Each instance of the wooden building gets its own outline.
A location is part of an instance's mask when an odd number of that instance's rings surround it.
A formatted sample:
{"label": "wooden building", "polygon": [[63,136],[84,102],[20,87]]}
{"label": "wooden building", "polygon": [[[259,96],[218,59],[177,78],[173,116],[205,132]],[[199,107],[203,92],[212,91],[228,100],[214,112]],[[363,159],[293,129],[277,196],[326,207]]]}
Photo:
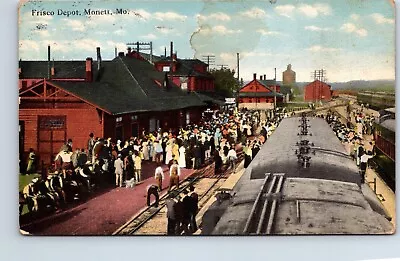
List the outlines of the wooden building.
{"label": "wooden building", "polygon": [[97,49],[97,61],[87,57],[86,61],[50,61],[50,49],[47,61],[20,61],[19,68],[20,87],[19,92],[20,103],[19,108],[20,139],[22,143],[20,147],[20,156],[25,157],[30,148],[35,149],[39,158],[47,164],[51,163],[61,146],[68,139],[73,139],[73,148],[86,148],[89,135],[92,131],[96,137],[101,137],[124,140],[140,134],[142,130],[153,131],[160,127],[166,130],[192,123],[196,123],[200,120],[201,114],[207,107],[197,94],[185,91],[175,84],[163,73],[156,70],[153,65],[144,60],[126,56],[122,53],[112,61],[101,61],[100,48]]}
{"label": "wooden building", "polygon": [[313,81],[315,82],[310,83],[304,87],[304,101],[314,102],[321,101],[330,101],[332,96],[331,86],[325,83],[318,80]]}
{"label": "wooden building", "polygon": [[256,74],[253,74],[253,80],[248,83],[239,90],[239,108],[256,109],[274,109],[275,98],[276,96],[276,103],[278,104],[284,102],[284,96],[280,92],[280,85],[276,84],[276,80],[267,80],[265,75],[260,77],[260,79],[256,79]]}

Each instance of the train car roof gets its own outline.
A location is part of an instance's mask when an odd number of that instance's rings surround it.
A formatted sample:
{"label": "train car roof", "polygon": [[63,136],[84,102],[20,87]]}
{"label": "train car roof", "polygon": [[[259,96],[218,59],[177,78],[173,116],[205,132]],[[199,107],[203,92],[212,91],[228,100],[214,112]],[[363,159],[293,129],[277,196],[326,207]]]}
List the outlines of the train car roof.
{"label": "train car roof", "polygon": [[387,119],[380,123],[380,125],[389,130],[395,132],[396,130],[396,120],[394,119]]}
{"label": "train car roof", "polygon": [[[264,144],[257,155],[246,170],[243,178],[248,178],[252,179],[263,178],[266,172],[273,173],[284,173],[288,176],[294,177],[317,178],[335,180],[360,184],[360,179],[357,167],[347,153],[344,147],[338,139],[333,131],[324,119],[316,117],[307,117],[309,126],[308,130],[311,135],[298,135],[300,131],[299,125],[301,117],[284,118],[274,132]],[[295,144],[304,139],[306,139],[313,144],[311,151],[316,154],[310,153],[310,167],[304,168],[298,164],[296,152],[300,148]]]}
{"label": "train car roof", "polygon": [[385,111],[395,114],[396,112],[396,108],[394,107],[390,108],[385,109]]}
{"label": "train car roof", "polygon": [[[271,234],[285,235],[300,234],[386,234],[393,233],[393,227],[389,221],[383,216],[372,210],[368,203],[363,196],[360,189],[356,184],[346,182],[327,180],[304,178],[286,178],[284,183],[274,221]],[[215,235],[242,235],[248,218],[261,185],[260,180],[248,180],[230,201],[229,205],[223,213],[211,234]],[[298,210],[295,209],[298,203]],[[208,219],[213,219],[209,215]]]}
{"label": "train car roof", "polygon": [[[362,192],[360,186],[360,177],[355,162],[347,156],[344,147],[324,119],[314,117],[308,118],[309,131],[312,135],[298,135],[301,117],[285,118],[262,147],[231,192],[232,198],[228,200],[215,202],[203,216],[203,234],[224,235],[245,235],[244,229],[252,211],[253,205],[263,186],[266,173],[284,175],[282,190],[278,194],[262,192],[263,198],[274,196],[279,198],[272,234],[388,234],[393,232],[393,227],[387,219],[372,208]],[[295,149],[299,149],[296,143],[303,139],[308,139],[312,143],[310,166],[305,168],[298,163]],[[296,213],[297,203],[299,207],[299,220]],[[312,152],[315,148],[315,156]],[[270,185],[273,181],[268,181]]]}

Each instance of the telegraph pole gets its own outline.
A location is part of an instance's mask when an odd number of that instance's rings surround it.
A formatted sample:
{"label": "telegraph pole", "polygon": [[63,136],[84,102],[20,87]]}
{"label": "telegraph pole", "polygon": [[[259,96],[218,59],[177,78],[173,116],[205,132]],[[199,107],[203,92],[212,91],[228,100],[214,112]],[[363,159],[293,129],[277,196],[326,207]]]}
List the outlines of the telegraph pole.
{"label": "telegraph pole", "polygon": [[202,61],[206,63],[207,63],[208,67],[208,70],[210,70],[210,65],[214,65],[215,63],[215,55],[203,55],[202,57]]}
{"label": "telegraph pole", "polygon": [[236,97],[236,106],[238,110],[239,108],[239,90],[241,86],[240,81],[239,67],[240,55],[241,54],[237,53],[237,80]]}
{"label": "telegraph pole", "polygon": [[125,44],[128,46],[135,46],[136,52],[139,54],[140,51],[150,50],[149,62],[152,63],[153,63],[153,47],[152,42],[142,42],[136,41],[138,42],[133,42]]}
{"label": "telegraph pole", "polygon": [[326,74],[326,70],[322,69],[318,70],[313,70],[315,71],[311,73],[313,74],[311,75],[314,80],[314,81],[318,80],[318,91],[316,87],[314,90],[314,92],[315,102],[316,102],[322,98],[321,96],[322,82],[326,82],[327,81]]}
{"label": "telegraph pole", "polygon": [[275,73],[274,80],[275,81],[274,86],[274,109],[276,112],[276,101],[277,103],[276,94],[276,68],[274,68]]}

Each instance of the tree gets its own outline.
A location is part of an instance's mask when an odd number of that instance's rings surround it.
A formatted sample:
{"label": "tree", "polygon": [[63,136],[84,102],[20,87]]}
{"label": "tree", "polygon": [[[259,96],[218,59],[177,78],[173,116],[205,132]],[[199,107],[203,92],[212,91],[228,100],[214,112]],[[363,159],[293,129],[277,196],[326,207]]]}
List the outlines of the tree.
{"label": "tree", "polygon": [[225,97],[235,97],[237,91],[239,87],[239,84],[234,76],[235,75],[235,71],[228,68],[222,68],[220,69],[213,69],[209,72],[212,74],[215,79],[215,89],[216,93],[221,95]]}

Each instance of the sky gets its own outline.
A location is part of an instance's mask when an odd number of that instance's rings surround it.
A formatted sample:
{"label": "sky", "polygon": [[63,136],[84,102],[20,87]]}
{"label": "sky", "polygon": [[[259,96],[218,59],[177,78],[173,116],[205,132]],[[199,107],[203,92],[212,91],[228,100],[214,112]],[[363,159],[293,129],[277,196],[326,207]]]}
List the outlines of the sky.
{"label": "sky", "polygon": [[[119,52],[126,51],[128,42],[153,42],[153,54],[163,55],[165,46],[169,55],[170,42],[174,41],[174,48],[179,58],[193,58],[204,59],[204,56],[211,55],[215,57],[210,67],[220,68],[222,64],[232,69],[237,69],[236,53],[240,53],[240,77],[246,81],[252,79],[253,73],[266,74],[268,79],[274,79],[274,68],[277,68],[277,80],[282,80],[282,73],[290,63],[296,73],[297,81],[307,82],[312,81],[311,73],[315,70],[323,69],[327,71],[327,82],[343,82],[354,80],[395,79],[395,9],[391,0],[276,0],[254,1],[245,0],[217,1],[133,1],[25,2],[19,7],[19,60],[47,60],[47,45],[51,45],[51,57],[55,60],[83,60],[87,57],[96,57],[96,46],[101,47],[102,60],[114,59],[116,47]],[[102,15],[88,15],[84,13],[88,10],[110,12]],[[117,9],[123,9],[124,13],[117,13]]]}

